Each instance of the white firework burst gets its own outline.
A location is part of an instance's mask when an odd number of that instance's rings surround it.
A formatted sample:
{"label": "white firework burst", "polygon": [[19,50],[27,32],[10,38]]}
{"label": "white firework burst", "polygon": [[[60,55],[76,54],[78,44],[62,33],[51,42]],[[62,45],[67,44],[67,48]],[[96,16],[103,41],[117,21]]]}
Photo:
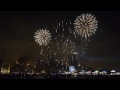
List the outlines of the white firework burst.
{"label": "white firework burst", "polygon": [[40,29],[36,31],[34,35],[35,42],[41,46],[47,46],[48,44],[49,42],[50,44],[51,37],[52,37],[50,32],[48,30],[44,29]]}
{"label": "white firework burst", "polygon": [[63,44],[63,53],[66,54],[73,54],[74,50],[75,52],[76,46],[74,42],[73,42],[69,39],[67,39]]}
{"label": "white firework burst", "polygon": [[85,13],[87,14],[83,14],[79,16],[78,16],[74,22],[74,27],[75,25],[74,29],[75,27],[75,32],[79,35],[85,38],[86,39],[94,34],[95,34],[95,32],[98,27],[97,28],[98,24],[98,20],[97,22],[96,17],[93,17],[95,16],[89,13]]}

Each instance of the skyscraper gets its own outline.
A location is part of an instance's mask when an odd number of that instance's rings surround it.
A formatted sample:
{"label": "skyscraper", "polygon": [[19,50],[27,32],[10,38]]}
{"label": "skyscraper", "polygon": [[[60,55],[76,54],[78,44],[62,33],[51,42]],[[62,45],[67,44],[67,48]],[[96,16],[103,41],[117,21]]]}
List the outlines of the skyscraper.
{"label": "skyscraper", "polygon": [[0,61],[1,67],[4,66],[5,62],[5,49],[3,49],[1,50],[1,54]]}
{"label": "skyscraper", "polygon": [[77,68],[77,57],[75,53],[74,55],[73,53],[72,58],[69,59],[69,66],[75,66],[73,67]]}
{"label": "skyscraper", "polygon": [[48,57],[49,61],[49,73],[54,73],[55,71],[55,64],[56,66],[55,62],[54,55],[49,55],[49,59]]}

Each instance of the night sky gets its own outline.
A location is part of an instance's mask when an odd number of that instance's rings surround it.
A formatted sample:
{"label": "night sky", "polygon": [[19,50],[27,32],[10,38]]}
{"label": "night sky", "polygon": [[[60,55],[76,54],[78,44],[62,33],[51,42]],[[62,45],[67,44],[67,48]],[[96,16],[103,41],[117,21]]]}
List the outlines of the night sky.
{"label": "night sky", "polygon": [[[29,56],[38,57],[40,54],[40,46],[37,44],[35,42],[33,37],[36,30],[43,28],[49,27],[49,25],[50,25],[57,20],[62,20],[63,18],[67,19],[71,19],[72,22],[75,22],[74,21],[78,15],[80,15],[83,13],[90,13],[94,15],[98,21],[98,28],[96,32],[93,36],[89,38],[91,40],[90,41],[87,45],[87,50],[84,51],[84,54],[80,52],[83,52],[81,48],[82,48],[80,44],[77,45],[79,51],[78,53],[79,57],[79,61],[85,64],[86,66],[91,67],[98,68],[119,69],[120,69],[120,47],[119,49],[120,43],[120,12],[118,11],[0,11],[0,50],[5,49],[5,57],[7,62],[11,63],[17,60],[18,60],[19,57],[24,56]],[[77,37],[76,41],[81,43],[81,41],[80,37]],[[49,31],[52,33],[54,33],[53,29]]]}

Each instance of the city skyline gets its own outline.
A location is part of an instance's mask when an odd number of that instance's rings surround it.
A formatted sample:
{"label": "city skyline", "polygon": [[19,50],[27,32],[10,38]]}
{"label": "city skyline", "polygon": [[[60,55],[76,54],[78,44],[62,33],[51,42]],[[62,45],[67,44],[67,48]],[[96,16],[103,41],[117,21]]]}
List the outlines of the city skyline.
{"label": "city skyline", "polygon": [[[81,37],[77,37],[75,40],[76,44],[77,42],[77,47],[79,59],[79,61],[83,63],[87,66],[89,67],[102,68],[107,68],[120,69],[120,51],[119,47],[120,43],[119,39],[120,39],[119,35],[120,31],[119,23],[120,17],[119,18],[120,12],[118,11],[1,11],[0,18],[0,32],[1,30],[0,37],[0,50],[5,49],[5,55],[7,62],[12,63],[16,61],[20,57],[24,57],[28,56],[39,57],[40,55],[40,46],[35,43],[33,36],[36,30],[43,28],[45,28],[49,29],[52,34],[53,32],[53,37],[55,36],[54,32],[56,31],[52,30],[52,28],[49,28],[51,24],[55,22],[57,19],[57,21],[61,21],[64,19],[68,20],[70,19],[72,23],[73,23],[77,16],[81,15],[83,13],[90,13],[94,15],[98,21],[98,28],[96,32],[93,36],[90,37],[90,42],[87,43],[87,47],[83,45],[82,44]],[[85,50],[83,50],[83,48],[88,48]],[[50,41],[53,42],[55,41]]]}

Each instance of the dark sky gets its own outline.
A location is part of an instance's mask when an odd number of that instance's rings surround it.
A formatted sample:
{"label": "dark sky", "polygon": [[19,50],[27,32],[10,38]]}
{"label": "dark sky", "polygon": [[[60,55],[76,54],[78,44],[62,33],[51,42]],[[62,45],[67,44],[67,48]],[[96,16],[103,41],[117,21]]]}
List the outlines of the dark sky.
{"label": "dark sky", "polygon": [[[77,16],[82,14],[83,13],[90,13],[94,15],[98,21],[98,28],[95,34],[91,37],[90,36],[90,41],[88,44],[87,49],[83,55],[81,52],[80,46],[79,51],[80,62],[84,63],[87,66],[94,67],[99,68],[97,67],[105,68],[120,69],[120,47],[119,49],[120,43],[120,11],[0,11],[0,49],[1,51],[4,47],[6,52],[5,53],[6,59],[8,62],[15,61],[21,56],[30,55],[37,56],[35,57],[39,56],[40,51],[39,49],[40,47],[34,41],[33,34],[34,36],[35,31],[41,28],[44,28],[48,26],[53,22],[56,20],[61,20],[64,18],[70,19],[73,21],[75,20]],[[80,37],[76,39],[81,41]]]}

